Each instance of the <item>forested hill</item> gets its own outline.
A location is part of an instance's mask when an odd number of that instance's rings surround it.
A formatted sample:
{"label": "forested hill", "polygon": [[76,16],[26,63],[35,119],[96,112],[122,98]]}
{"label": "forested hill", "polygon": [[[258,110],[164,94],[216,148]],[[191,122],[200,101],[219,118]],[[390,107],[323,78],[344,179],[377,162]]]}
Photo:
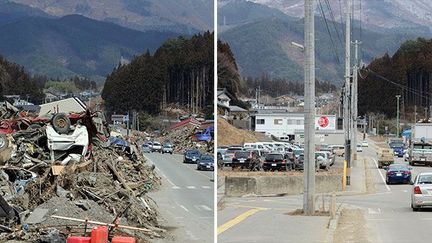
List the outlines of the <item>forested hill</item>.
{"label": "forested hill", "polygon": [[213,73],[213,43],[214,33],[206,32],[202,34],[195,35],[190,38],[180,37],[168,40],[152,55],[148,52],[133,59],[130,64],[118,66],[107,78],[102,94],[107,109],[111,112],[124,112],[128,110],[142,111],[152,114],[158,114],[163,105],[173,103],[190,109],[191,112],[200,112],[211,113],[213,110],[213,82],[214,78]]}
{"label": "forested hill", "polygon": [[392,57],[386,54],[382,57],[374,60],[371,64],[362,70],[359,79],[359,114],[364,114],[368,112],[381,112],[388,116],[395,117],[397,108],[396,95],[401,95],[401,110],[409,113],[413,111],[416,104],[418,111],[423,111],[423,107],[428,107],[432,105],[429,101],[432,93],[432,74],[432,40],[428,39],[419,38],[416,40],[412,40],[404,42]]}
{"label": "forested hill", "polygon": [[44,83],[45,79],[41,77],[34,77],[30,76],[26,71],[25,73],[24,67],[8,61],[1,56],[0,57],[0,97],[3,97],[5,95],[21,95],[21,97],[28,97],[30,102],[39,103],[43,100],[44,96],[42,90]]}

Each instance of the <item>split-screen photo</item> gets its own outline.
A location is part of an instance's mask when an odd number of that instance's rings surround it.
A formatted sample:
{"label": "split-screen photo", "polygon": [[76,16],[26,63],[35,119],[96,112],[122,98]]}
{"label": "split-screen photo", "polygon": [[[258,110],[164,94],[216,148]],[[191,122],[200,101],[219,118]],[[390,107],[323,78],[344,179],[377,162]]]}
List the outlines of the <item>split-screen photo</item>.
{"label": "split-screen photo", "polygon": [[0,0],[0,242],[98,243],[178,242],[182,243],[359,242],[424,242],[431,226],[432,190],[432,159],[431,46],[432,2],[420,0],[126,0]]}

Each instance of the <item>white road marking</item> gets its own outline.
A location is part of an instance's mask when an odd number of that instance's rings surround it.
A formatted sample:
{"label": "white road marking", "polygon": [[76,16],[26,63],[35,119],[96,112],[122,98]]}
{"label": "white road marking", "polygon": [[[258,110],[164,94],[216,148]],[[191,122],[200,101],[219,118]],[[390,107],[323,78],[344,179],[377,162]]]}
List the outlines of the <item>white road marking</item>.
{"label": "white road marking", "polygon": [[201,186],[201,188],[206,189],[210,189],[212,187],[208,186]]}
{"label": "white road marking", "polygon": [[198,205],[198,207],[203,209],[207,211],[211,211],[213,210],[209,207],[205,205]]}
{"label": "white road marking", "polygon": [[372,215],[380,214],[381,212],[380,208],[376,208],[378,209],[376,210],[372,208],[368,208],[368,213]]}
{"label": "white road marking", "polygon": [[172,189],[177,189],[175,190],[181,189],[181,188],[177,186],[173,186]]}
{"label": "white road marking", "polygon": [[188,212],[190,211],[185,207],[186,206],[181,205],[179,205],[181,208]]}
{"label": "white road marking", "polygon": [[194,186],[187,186],[188,189],[196,189],[196,187]]}
{"label": "white road marking", "polygon": [[166,178],[166,179],[172,186],[176,186],[170,179]]}
{"label": "white road marking", "polygon": [[371,159],[374,161],[374,162],[376,166],[376,168],[378,168],[378,170],[379,173],[385,186],[388,191],[391,191],[390,187],[386,184],[386,181],[381,171],[378,167],[378,166],[377,160],[374,158]]}

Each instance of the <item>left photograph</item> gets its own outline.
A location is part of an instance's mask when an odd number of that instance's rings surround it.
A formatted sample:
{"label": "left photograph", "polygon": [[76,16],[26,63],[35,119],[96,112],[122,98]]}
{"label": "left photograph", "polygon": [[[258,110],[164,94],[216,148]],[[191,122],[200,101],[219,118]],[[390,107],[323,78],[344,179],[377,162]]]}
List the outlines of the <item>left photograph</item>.
{"label": "left photograph", "polygon": [[214,18],[214,0],[0,0],[0,106],[0,242],[180,242],[214,242]]}

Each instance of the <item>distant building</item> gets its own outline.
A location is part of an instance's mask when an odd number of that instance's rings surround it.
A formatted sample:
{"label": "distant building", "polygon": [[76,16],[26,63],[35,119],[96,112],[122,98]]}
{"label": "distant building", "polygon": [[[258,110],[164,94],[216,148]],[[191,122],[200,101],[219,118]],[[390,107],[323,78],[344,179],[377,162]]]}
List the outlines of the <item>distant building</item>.
{"label": "distant building", "polygon": [[179,129],[187,126],[198,127],[202,126],[201,125],[201,122],[192,117],[187,119],[186,119],[175,124],[170,127],[171,130]]}
{"label": "distant building", "polygon": [[[251,114],[251,130],[264,133],[268,135],[272,135],[278,138],[285,137],[289,138],[289,140],[297,140],[303,136],[304,132],[304,113],[292,112],[285,111],[280,109],[276,110],[264,110],[255,110],[255,112]],[[317,115],[315,119],[315,126],[316,130],[325,133],[334,133],[337,129],[337,119],[335,115]]]}

